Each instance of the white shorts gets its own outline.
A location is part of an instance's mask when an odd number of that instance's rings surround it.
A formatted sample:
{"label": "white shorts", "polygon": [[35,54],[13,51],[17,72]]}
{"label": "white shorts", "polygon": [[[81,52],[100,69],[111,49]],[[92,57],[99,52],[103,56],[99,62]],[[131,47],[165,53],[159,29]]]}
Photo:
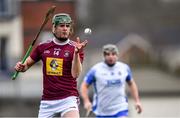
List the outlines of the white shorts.
{"label": "white shorts", "polygon": [[79,104],[79,98],[75,96],[70,96],[72,97],[68,97],[64,99],[56,100],[42,100],[40,104],[39,115],[38,113],[38,118],[50,118],[55,117],[53,116],[57,113],[60,113],[61,115],[62,116],[69,111],[73,110],[77,110],[79,112],[78,106]]}

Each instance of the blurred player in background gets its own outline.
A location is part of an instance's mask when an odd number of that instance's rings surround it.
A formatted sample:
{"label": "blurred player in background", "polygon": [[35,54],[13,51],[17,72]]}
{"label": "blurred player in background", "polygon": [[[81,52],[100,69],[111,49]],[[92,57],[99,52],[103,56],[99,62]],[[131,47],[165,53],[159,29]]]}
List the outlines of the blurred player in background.
{"label": "blurred player in background", "polygon": [[77,84],[76,79],[79,75],[82,69],[82,63],[84,55],[83,50],[87,43],[87,40],[80,42],[80,40],[77,36],[77,43],[69,39],[69,38],[73,32],[72,21],[71,17],[68,14],[62,13],[54,15],[52,21],[53,25],[52,30],[53,36],[55,37],[45,42],[41,43],[37,46],[26,60],[24,64],[18,62],[15,67],[16,71],[24,72],[29,69],[32,65],[41,60],[43,64],[43,92],[42,99],[40,105],[39,113],[38,117],[43,118],[49,118],[53,117],[56,113],[60,113],[62,117],[74,117],[79,118],[79,111],[78,107],[79,101],[79,96],[77,88]]}
{"label": "blurred player in background", "polygon": [[[130,69],[129,66],[121,62],[117,61],[118,59],[118,50],[116,46],[111,44],[108,44],[103,47],[104,61],[99,63],[98,63],[92,67],[86,75],[81,85],[81,93],[83,100],[85,109],[88,111],[92,110],[98,118],[99,117],[114,117],[123,118],[128,117],[128,106],[127,97],[125,93],[125,87],[126,83],[127,83],[130,89],[130,91],[134,99],[135,103],[135,107],[138,113],[142,113],[142,108],[138,93],[138,89],[136,84],[133,78],[132,79],[132,74]],[[94,86],[93,106],[91,103],[89,99],[88,93],[88,89],[91,84],[95,85]]]}

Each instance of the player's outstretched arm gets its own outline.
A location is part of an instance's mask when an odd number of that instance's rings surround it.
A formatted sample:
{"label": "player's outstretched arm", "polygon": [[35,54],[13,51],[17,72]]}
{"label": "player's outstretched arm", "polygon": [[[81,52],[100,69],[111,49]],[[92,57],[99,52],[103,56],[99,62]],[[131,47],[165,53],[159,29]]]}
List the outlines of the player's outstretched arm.
{"label": "player's outstretched arm", "polygon": [[14,68],[16,71],[21,72],[26,72],[24,71],[28,70],[29,66],[30,67],[35,63],[34,60],[32,60],[30,56],[29,56],[24,63],[23,65],[22,62],[17,62]]}
{"label": "player's outstretched arm", "polygon": [[86,40],[82,42],[81,43],[79,37],[77,37],[77,42],[75,44],[75,51],[73,56],[72,65],[71,72],[73,77],[76,78],[79,76],[82,70],[82,64],[81,64],[79,52],[86,46],[87,42],[87,40]]}
{"label": "player's outstretched arm", "polygon": [[137,86],[134,80],[135,79],[131,79],[131,80],[127,82],[129,86],[131,94],[133,97],[135,101],[135,107],[138,113],[141,113],[142,111],[142,106],[140,100]]}

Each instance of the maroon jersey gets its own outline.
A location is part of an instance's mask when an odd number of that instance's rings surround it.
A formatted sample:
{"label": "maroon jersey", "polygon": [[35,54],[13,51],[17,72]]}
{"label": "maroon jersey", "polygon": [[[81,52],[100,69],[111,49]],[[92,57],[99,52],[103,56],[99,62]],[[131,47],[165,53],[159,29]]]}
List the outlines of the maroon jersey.
{"label": "maroon jersey", "polygon": [[[73,78],[71,74],[71,69],[73,57],[73,54],[75,49],[74,42],[68,39],[65,43],[57,43],[55,40],[57,39],[52,39],[54,40],[50,40],[44,43],[39,44],[33,51],[30,56],[35,62],[42,60],[43,64],[43,92],[42,99],[45,100],[51,100],[62,99],[71,96],[79,96],[77,89],[77,85],[76,78]],[[84,55],[81,51],[80,56],[81,62],[82,62]]]}

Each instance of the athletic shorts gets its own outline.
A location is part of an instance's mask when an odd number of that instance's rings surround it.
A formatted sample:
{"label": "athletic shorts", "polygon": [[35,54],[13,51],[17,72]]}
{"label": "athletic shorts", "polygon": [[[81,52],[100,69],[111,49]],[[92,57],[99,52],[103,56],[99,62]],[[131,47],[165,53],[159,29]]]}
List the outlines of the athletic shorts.
{"label": "athletic shorts", "polygon": [[109,115],[105,116],[98,116],[97,114],[96,118],[108,118],[106,117],[110,118],[114,118],[127,117],[128,115],[128,110],[123,110],[125,111],[121,111],[115,114],[116,115],[111,115],[107,116]]}
{"label": "athletic shorts", "polygon": [[40,107],[39,111],[38,118],[51,118],[55,116],[55,114],[60,113],[62,117],[65,113],[66,113],[72,110],[77,110],[79,112],[78,106],[79,104],[79,98],[75,96],[71,96],[64,99],[56,100],[41,100]]}

